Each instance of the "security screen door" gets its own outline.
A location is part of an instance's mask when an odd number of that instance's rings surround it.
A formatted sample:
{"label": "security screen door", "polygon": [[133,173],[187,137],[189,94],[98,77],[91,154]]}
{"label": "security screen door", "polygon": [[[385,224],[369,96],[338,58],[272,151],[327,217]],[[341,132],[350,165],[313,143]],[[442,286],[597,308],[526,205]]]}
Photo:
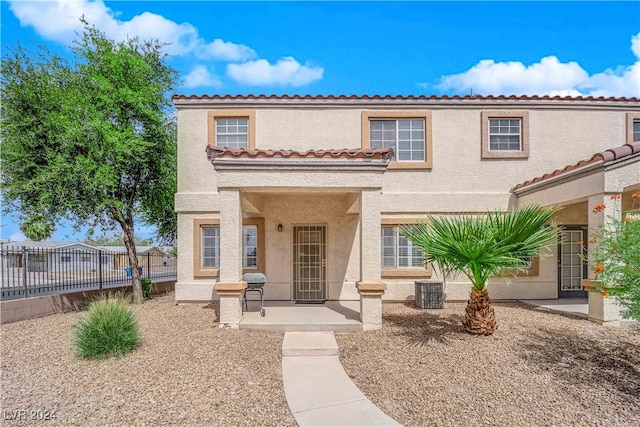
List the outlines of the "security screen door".
{"label": "security screen door", "polygon": [[586,240],[586,230],[582,229],[566,229],[561,231],[560,236],[560,241],[558,247],[558,298],[586,298],[587,294],[582,288],[581,283],[581,279],[586,278],[586,262],[581,258]]}
{"label": "security screen door", "polygon": [[303,301],[317,301],[326,300],[326,226],[294,226],[293,233],[293,294],[294,300]]}

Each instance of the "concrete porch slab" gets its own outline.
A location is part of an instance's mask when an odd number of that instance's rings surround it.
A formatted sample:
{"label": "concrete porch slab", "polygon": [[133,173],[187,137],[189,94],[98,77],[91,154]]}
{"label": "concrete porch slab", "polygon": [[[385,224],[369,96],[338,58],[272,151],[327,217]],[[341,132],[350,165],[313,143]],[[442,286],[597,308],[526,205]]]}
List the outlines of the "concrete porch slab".
{"label": "concrete porch slab", "polygon": [[564,313],[574,315],[579,317],[588,318],[588,302],[587,298],[566,298],[564,299],[540,300],[519,300],[519,302],[529,305],[546,309],[553,312]]}
{"label": "concrete porch slab", "polygon": [[328,301],[323,304],[296,304],[292,301],[265,301],[265,317],[260,316],[258,301],[249,301],[249,310],[245,311],[239,325],[239,329],[250,330],[257,330],[275,332],[285,332],[298,331],[302,332],[317,331],[351,332],[362,331],[362,324],[359,319],[359,301]]}

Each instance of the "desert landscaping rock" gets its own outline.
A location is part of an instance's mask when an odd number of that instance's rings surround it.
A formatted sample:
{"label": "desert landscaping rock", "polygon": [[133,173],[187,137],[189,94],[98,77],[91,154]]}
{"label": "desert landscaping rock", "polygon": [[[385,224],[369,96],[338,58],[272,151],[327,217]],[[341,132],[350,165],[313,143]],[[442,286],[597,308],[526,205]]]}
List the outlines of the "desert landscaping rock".
{"label": "desert landscaping rock", "polygon": [[637,330],[603,327],[578,318],[542,312],[519,304],[495,304],[495,310],[499,328],[495,334],[487,337],[470,335],[463,330],[461,320],[465,303],[447,303],[442,311],[422,311],[406,304],[385,304],[383,311],[383,329],[379,331],[337,335],[341,361],[348,375],[370,400],[394,419],[406,426],[625,426],[640,426],[640,334]]}
{"label": "desert landscaping rock", "polygon": [[[640,426],[640,334],[637,330],[608,328],[581,319],[544,312],[517,304],[495,304],[498,329],[494,336],[473,337],[462,330],[460,315],[464,313],[464,303],[447,303],[444,310],[422,311],[406,304],[385,304],[383,330],[337,335],[341,362],[354,383],[376,406],[405,426]],[[66,313],[1,326],[1,394],[3,419],[26,410],[26,420],[3,420],[3,426],[41,425],[66,426],[138,425],[143,426],[295,426],[284,397],[281,368],[282,334],[218,329],[216,304],[173,305],[173,294],[152,299],[137,309],[142,332],[143,342],[126,356],[90,361],[79,359],[72,349],[72,326],[83,313]],[[32,411],[44,415],[46,411],[57,418],[50,421],[31,420]]]}
{"label": "desert landscaping rock", "polygon": [[[173,294],[155,298],[136,308],[143,338],[139,346],[123,357],[100,360],[82,360],[75,355],[72,346],[72,326],[82,313],[66,313],[2,326],[2,371],[1,375],[3,426],[42,425],[77,426],[106,425],[157,425],[212,426],[295,425],[284,396],[281,371],[281,356],[282,334],[223,330],[218,328],[215,304],[173,305]],[[56,418],[49,421],[31,420],[32,411],[37,417],[39,411],[52,413]],[[26,411],[26,418],[14,420],[5,419],[22,410]]]}

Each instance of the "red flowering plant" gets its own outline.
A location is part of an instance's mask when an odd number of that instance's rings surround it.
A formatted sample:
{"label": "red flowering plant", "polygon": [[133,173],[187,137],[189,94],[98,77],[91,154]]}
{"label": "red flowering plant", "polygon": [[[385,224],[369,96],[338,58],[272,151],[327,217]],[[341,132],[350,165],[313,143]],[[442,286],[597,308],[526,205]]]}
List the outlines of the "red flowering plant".
{"label": "red flowering plant", "polygon": [[[640,213],[634,206],[640,197],[640,192],[634,192],[631,198],[631,209],[622,212],[621,218],[615,216],[608,218],[606,226],[601,227],[593,236],[592,240],[591,260],[593,272],[599,284],[598,288],[604,297],[614,296],[623,307],[623,315],[627,318],[632,318],[640,320]],[[599,204],[593,207],[593,213],[600,213],[606,208],[606,204]],[[611,196],[612,201],[620,200],[620,195]]]}

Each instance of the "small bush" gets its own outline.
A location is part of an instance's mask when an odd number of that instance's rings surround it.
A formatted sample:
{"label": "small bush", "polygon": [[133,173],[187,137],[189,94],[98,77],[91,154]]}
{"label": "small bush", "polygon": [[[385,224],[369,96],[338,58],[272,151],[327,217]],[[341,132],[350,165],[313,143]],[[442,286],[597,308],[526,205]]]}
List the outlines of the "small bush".
{"label": "small bush", "polygon": [[140,341],[140,336],[136,316],[128,298],[120,294],[118,295],[106,296],[92,302],[89,307],[87,315],[80,319],[74,326],[75,331],[74,344],[77,353],[84,358],[103,358],[113,355],[122,355],[131,350]]}
{"label": "small bush", "polygon": [[143,298],[146,299],[150,298],[152,290],[152,281],[149,279],[141,279],[141,283]]}

